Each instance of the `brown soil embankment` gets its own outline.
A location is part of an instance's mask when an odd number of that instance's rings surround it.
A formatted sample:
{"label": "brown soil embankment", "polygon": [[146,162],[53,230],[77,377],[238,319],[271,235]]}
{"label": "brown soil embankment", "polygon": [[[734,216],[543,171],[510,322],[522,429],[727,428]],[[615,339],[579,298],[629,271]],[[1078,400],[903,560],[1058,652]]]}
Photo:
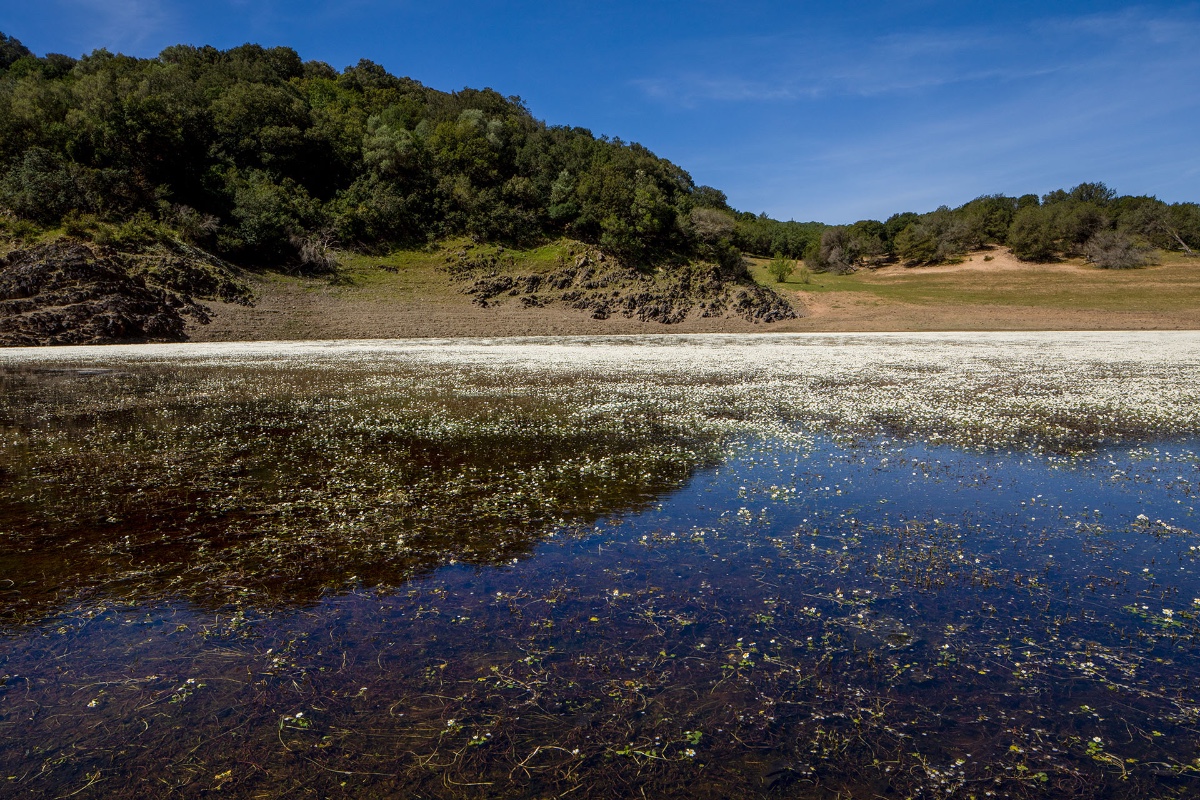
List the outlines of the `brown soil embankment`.
{"label": "brown soil embankment", "polygon": [[[387,263],[376,258],[348,267],[341,282],[265,275],[251,279],[257,303],[251,308],[212,303],[212,323],[191,328],[192,339],[208,341],[479,336],[892,331],[1147,330],[1200,329],[1200,260],[1167,257],[1159,266],[1120,272],[1098,270],[1079,263],[1031,264],[1015,260],[1004,250],[977,253],[961,264],[918,268],[896,266],[844,276],[814,275],[806,285],[796,277],[780,285],[766,274],[765,259],[751,265],[753,277],[791,304],[798,317],[767,322],[730,314],[706,317],[697,305],[673,324],[613,312],[601,320],[592,310],[575,308],[558,296],[542,304],[542,291],[527,292],[530,269],[496,270],[506,288],[489,299],[469,292],[475,280],[451,281],[441,256],[434,265]],[[561,268],[551,264],[542,272],[549,276]]]}
{"label": "brown soil embankment", "polygon": [[752,282],[704,264],[649,275],[627,269],[579,243],[559,243],[525,253],[459,243],[435,250],[349,257],[336,277],[304,277],[269,272],[241,273],[192,253],[156,252],[129,254],[62,240],[11,254],[0,261],[0,343],[11,345],[135,341],[194,341],[361,339],[421,337],[686,333],[1027,330],[1137,330],[1200,329],[1200,260],[1166,255],[1158,266],[1118,272],[1098,270],[1081,263],[1027,264],[1000,249],[978,253],[958,265],[915,268],[895,265],[845,276],[815,275],[803,283],[800,273],[781,285],[767,275],[764,260],[751,261]]}

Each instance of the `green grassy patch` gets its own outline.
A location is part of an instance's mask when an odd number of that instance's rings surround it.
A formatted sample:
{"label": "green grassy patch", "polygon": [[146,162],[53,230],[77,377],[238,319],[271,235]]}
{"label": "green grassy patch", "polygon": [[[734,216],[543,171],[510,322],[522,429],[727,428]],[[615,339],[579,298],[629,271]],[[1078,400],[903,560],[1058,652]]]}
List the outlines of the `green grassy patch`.
{"label": "green grassy patch", "polygon": [[1019,269],[965,268],[951,271],[914,268],[901,271],[891,267],[885,272],[860,271],[849,275],[815,274],[807,285],[794,277],[780,284],[767,272],[767,260],[754,260],[750,269],[754,280],[778,290],[827,295],[841,293],[872,297],[885,301],[922,305],[991,305],[1114,311],[1183,311],[1200,306],[1200,260],[1167,254],[1159,265],[1133,270],[1114,271],[1097,269],[1080,263],[1028,264]]}
{"label": "green grassy patch", "polygon": [[[583,244],[567,239],[554,240],[533,248],[520,250],[494,244],[477,244],[465,238],[446,240],[434,248],[394,250],[383,255],[375,255],[349,252],[341,254],[341,264],[335,284],[337,292],[346,296],[367,294],[385,298],[410,298],[418,296],[434,299],[445,298],[458,293],[446,268],[456,256],[464,251],[479,259],[494,259],[497,271],[524,274],[553,272],[585,249]],[[329,281],[315,281],[310,289],[317,290],[328,286]]]}

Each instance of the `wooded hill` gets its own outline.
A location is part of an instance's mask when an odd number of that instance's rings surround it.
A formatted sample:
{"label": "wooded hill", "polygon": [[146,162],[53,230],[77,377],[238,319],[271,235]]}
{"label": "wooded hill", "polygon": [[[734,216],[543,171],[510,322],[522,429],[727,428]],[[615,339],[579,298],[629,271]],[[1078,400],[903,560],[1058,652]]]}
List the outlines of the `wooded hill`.
{"label": "wooded hill", "polygon": [[1200,250],[1200,205],[1119,196],[1099,182],[1043,195],[984,196],[955,209],[903,213],[844,226],[779,221],[730,209],[722,191],[695,184],[686,171],[641,146],[571,127],[550,126],[536,119],[518,98],[488,89],[442,93],[365,60],[339,71],[287,48],[171,46],[154,58],[135,58],[99,50],[78,59],[56,53],[37,57],[15,39],[0,33],[0,234],[11,243],[35,240],[55,229],[77,238],[117,246],[171,240],[239,264],[318,272],[334,268],[338,249],[377,252],[463,236],[521,246],[564,236],[594,245],[632,267],[647,270],[701,260],[735,271],[742,252],[804,258],[815,271],[845,271],[895,260],[916,264],[946,262],[987,244],[1008,244],[1020,259],[1047,260],[1082,254],[1103,267],[1134,267],[1146,261],[1152,249]]}
{"label": "wooded hill", "polygon": [[332,248],[388,248],[461,235],[516,244],[567,234],[641,266],[694,257],[733,258],[726,228],[696,230],[689,217],[697,208],[726,208],[723,194],[694,184],[687,172],[636,144],[595,136],[585,129],[548,126],[533,117],[518,97],[505,97],[489,89],[445,93],[393,75],[367,60],[339,72],[323,62],[304,61],[291,49],[247,45],[223,51],[210,47],[172,46],[150,60],[97,51],[78,60],[61,55],[33,56],[17,40],[4,36],[0,50],[0,204],[11,213],[4,223],[10,235],[24,231],[21,221],[113,238],[149,233],[158,226],[243,264],[322,266]]}

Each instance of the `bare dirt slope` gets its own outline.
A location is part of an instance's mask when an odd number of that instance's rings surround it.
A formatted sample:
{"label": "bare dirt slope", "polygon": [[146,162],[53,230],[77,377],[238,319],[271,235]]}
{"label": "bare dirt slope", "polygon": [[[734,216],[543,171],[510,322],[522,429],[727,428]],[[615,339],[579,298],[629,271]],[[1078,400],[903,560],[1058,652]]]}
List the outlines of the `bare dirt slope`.
{"label": "bare dirt slope", "polygon": [[1119,272],[1097,270],[1081,263],[1027,264],[999,249],[975,254],[961,264],[914,268],[896,265],[846,276],[816,275],[806,285],[796,277],[781,285],[766,275],[765,261],[754,261],[751,274],[783,295],[801,315],[798,319],[759,323],[735,316],[703,317],[697,312],[672,325],[615,315],[602,319],[558,302],[531,308],[514,299],[481,307],[443,267],[413,260],[365,259],[350,265],[339,282],[272,275],[247,277],[257,297],[254,308],[209,301],[209,325],[189,324],[189,337],[198,341],[293,339],[723,332],[1200,329],[1200,260],[1166,256],[1159,266]]}
{"label": "bare dirt slope", "polygon": [[617,316],[599,320],[586,311],[563,306],[525,307],[516,303],[484,307],[473,304],[470,296],[433,292],[429,294],[378,292],[328,284],[319,280],[284,280],[276,278],[250,281],[257,297],[254,308],[209,301],[210,324],[190,326],[189,335],[193,341],[216,341],[294,339],[377,338],[594,334],[622,334],[792,330],[779,324],[756,323],[737,318],[690,317],[674,325]]}

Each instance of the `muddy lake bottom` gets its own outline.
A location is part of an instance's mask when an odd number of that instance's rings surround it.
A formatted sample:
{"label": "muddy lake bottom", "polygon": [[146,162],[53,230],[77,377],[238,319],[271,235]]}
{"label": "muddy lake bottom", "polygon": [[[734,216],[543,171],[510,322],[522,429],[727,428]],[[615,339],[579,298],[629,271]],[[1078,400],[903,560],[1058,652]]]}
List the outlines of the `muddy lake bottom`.
{"label": "muddy lake bottom", "polygon": [[449,353],[408,342],[375,353],[76,349],[0,357],[4,466],[0,473],[0,797],[395,797],[1184,798],[1200,796],[1200,543],[1195,532],[1200,443],[1194,412],[1200,336],[1057,341],[1024,334],[1000,339],[781,338],[738,345],[730,340],[480,342]]}

